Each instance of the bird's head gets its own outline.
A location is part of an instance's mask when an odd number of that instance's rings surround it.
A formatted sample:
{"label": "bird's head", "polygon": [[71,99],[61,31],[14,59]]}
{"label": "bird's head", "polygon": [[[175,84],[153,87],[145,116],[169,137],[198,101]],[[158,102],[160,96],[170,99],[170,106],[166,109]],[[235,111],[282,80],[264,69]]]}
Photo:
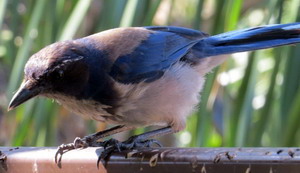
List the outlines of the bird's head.
{"label": "bird's head", "polygon": [[86,60],[87,50],[83,47],[78,44],[74,41],[64,41],[55,43],[44,48],[35,54],[31,56],[25,66],[24,73],[24,78],[22,83],[20,87],[13,97],[9,105],[8,110],[10,110],[32,98],[39,95],[48,96],[54,94],[75,95],[81,91],[87,82],[88,78],[88,66]]}

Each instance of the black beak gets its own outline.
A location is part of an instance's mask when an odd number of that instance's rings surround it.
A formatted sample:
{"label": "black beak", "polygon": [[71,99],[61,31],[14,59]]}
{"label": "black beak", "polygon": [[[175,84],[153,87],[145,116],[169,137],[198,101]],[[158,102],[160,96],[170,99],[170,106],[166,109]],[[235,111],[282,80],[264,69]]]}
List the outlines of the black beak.
{"label": "black beak", "polygon": [[40,93],[40,89],[36,85],[32,84],[32,82],[28,80],[28,81],[22,83],[22,84],[18,90],[13,97],[8,107],[8,111],[9,111],[15,108],[21,104],[32,98],[36,96]]}

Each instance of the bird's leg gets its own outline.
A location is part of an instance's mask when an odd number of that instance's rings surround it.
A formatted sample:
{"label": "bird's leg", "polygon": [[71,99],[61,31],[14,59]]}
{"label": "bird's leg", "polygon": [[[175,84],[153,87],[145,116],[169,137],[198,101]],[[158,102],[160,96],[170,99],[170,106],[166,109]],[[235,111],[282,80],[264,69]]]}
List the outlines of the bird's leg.
{"label": "bird's leg", "polygon": [[61,158],[60,156],[59,161],[57,158],[60,153],[61,157],[63,153],[74,149],[81,148],[85,148],[91,146],[100,146],[98,145],[103,143],[98,143],[97,140],[98,140],[105,137],[118,133],[128,130],[132,129],[135,127],[130,127],[123,125],[119,125],[114,127],[89,135],[82,138],[76,137],[73,143],[67,144],[63,144],[59,146],[55,155],[55,162],[58,164],[60,164]]}
{"label": "bird's leg", "polygon": [[[131,140],[133,143],[141,141],[145,141],[152,140],[148,138],[152,138],[166,135],[172,133],[173,133],[173,129],[169,126],[162,128],[147,132],[143,133],[139,135],[136,135],[131,137],[127,140],[122,143],[131,143]],[[159,145],[161,146],[160,143]],[[137,147],[132,147],[135,148]],[[148,147],[150,147],[149,145]]]}
{"label": "bird's leg", "polygon": [[174,132],[170,126],[151,131],[138,135],[133,136],[123,142],[120,142],[114,139],[112,139],[105,141],[103,147],[104,145],[105,150],[103,151],[99,157],[97,165],[100,161],[104,160],[108,160],[107,159],[112,152],[117,151],[121,151],[128,150],[145,147],[150,147],[154,144],[158,145],[160,147],[162,146],[159,141],[158,141],[154,139],[148,139],[150,138],[157,137],[172,133]]}
{"label": "bird's leg", "polygon": [[97,147],[99,145],[97,141],[98,140],[105,137],[109,136],[125,131],[130,130],[135,128],[123,125],[119,125],[99,132],[97,132],[93,134],[83,137],[82,139],[77,137],[74,142],[76,146],[74,147],[79,148],[91,146],[93,146]]}

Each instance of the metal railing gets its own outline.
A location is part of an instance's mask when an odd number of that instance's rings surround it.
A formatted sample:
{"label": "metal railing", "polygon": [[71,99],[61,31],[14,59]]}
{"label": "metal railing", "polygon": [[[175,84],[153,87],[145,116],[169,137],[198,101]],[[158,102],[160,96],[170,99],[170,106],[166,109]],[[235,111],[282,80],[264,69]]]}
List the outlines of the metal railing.
{"label": "metal railing", "polygon": [[61,160],[61,168],[55,162],[55,157],[56,148],[39,147],[0,147],[0,172],[15,173],[43,172],[44,173],[66,173],[70,172],[74,173],[107,172],[112,173],[143,172],[141,173],[173,172],[188,173],[188,172],[211,173],[221,172],[224,173],[237,173],[241,172],[246,173],[258,173],[262,172],[271,173],[287,173],[300,172],[300,148],[160,148],[136,150],[112,154],[109,159],[105,164],[100,163],[97,169],[97,162],[99,154],[104,150],[101,148],[89,148],[70,151],[63,154]]}

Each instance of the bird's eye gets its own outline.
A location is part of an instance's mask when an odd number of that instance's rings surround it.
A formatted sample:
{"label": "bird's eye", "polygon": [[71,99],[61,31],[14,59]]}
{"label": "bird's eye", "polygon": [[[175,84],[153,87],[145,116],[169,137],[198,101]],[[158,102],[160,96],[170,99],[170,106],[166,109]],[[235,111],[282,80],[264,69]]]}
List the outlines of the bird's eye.
{"label": "bird's eye", "polygon": [[54,71],[51,76],[52,76],[53,79],[62,79],[64,77],[64,73],[63,70],[57,70],[59,71]]}
{"label": "bird's eye", "polygon": [[58,76],[61,78],[63,78],[64,74],[65,73],[61,70],[58,71]]}
{"label": "bird's eye", "polygon": [[32,78],[35,80],[37,80],[37,76],[35,72],[32,73]]}

